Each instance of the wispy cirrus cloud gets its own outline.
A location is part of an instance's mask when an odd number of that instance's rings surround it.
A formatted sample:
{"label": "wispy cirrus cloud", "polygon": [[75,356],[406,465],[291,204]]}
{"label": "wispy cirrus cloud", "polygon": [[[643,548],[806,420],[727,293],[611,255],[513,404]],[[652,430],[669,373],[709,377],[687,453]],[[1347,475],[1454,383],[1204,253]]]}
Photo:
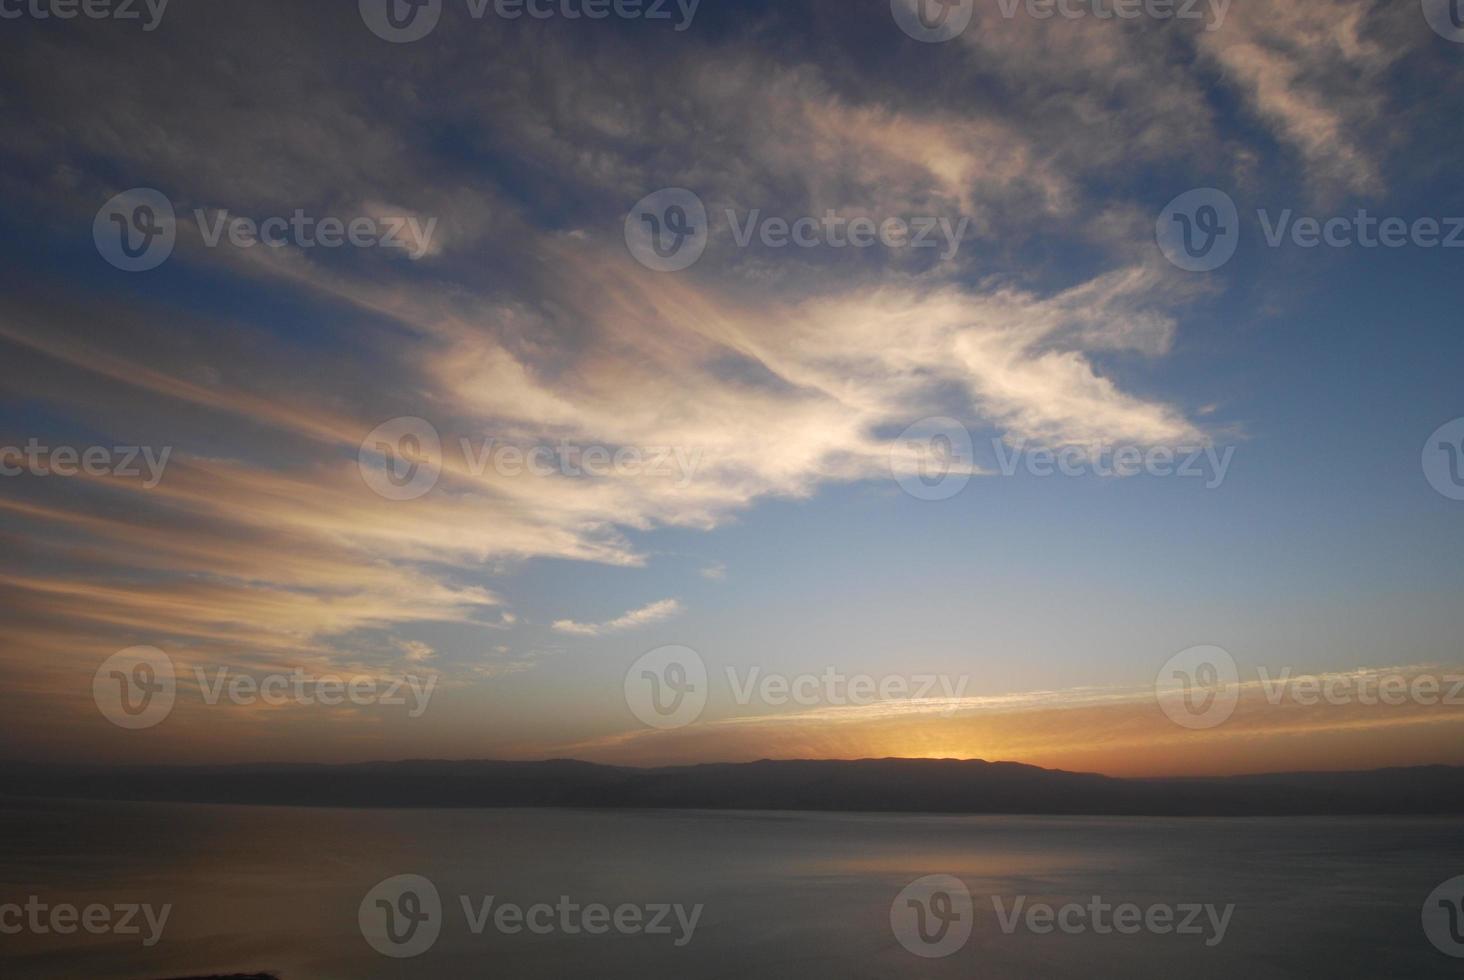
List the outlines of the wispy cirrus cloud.
{"label": "wispy cirrus cloud", "polygon": [[[1081,218],[1084,195],[1038,134],[986,107],[911,104],[891,88],[851,89],[816,59],[774,59],[744,38],[672,48],[663,68],[681,83],[646,85],[634,41],[605,32],[591,60],[571,37],[546,33],[535,70],[465,90],[450,106],[411,98],[449,67],[483,66],[482,44],[524,56],[490,34],[394,62],[385,91],[367,92],[322,68],[368,37],[315,23],[331,14],[237,9],[229,27],[178,17],[136,92],[103,83],[132,64],[130,49],[97,33],[73,50],[40,38],[4,70],[58,77],[29,107],[0,106],[6,117],[47,111],[70,119],[66,130],[17,124],[33,136],[6,151],[25,171],[49,175],[24,190],[63,227],[85,227],[119,180],[162,187],[180,212],[179,244],[168,268],[275,298],[311,339],[247,300],[216,316],[143,291],[120,318],[111,303],[11,295],[0,310],[0,338],[14,359],[6,391],[79,429],[110,429],[175,447],[167,479],[148,495],[117,484],[16,486],[6,502],[7,525],[39,569],[0,581],[0,603],[33,626],[73,637],[78,676],[96,651],[150,640],[167,644],[184,662],[231,657],[421,665],[472,679],[482,664],[472,645],[400,634],[414,630],[516,628],[493,581],[526,559],[549,558],[631,567],[649,562],[634,533],[668,526],[713,531],[766,498],[809,498],[831,483],[888,478],[893,436],[926,415],[954,413],[1020,438],[1061,442],[1192,439],[1199,430],[1181,406],[1129,393],[1099,367],[1098,356],[1164,357],[1187,292],[1123,250],[1112,269],[1052,288],[973,276],[965,266],[913,267],[900,256],[760,256],[735,250],[724,233],[694,274],[668,278],[635,265],[620,238],[625,209],[656,185],[695,184],[713,206],[787,213],[967,214],[982,241]],[[209,248],[190,224],[194,208],[249,215],[381,213],[378,202],[439,225],[422,258],[287,248]],[[458,446],[465,438],[667,449],[699,459],[695,478],[531,476],[472,470]],[[442,479],[429,495],[406,504],[377,497],[362,481],[355,456],[367,432],[398,415],[429,418],[443,435]],[[426,113],[535,179],[526,189],[417,138]],[[600,637],[666,620],[682,608],[666,599],[604,622],[573,614],[550,627],[564,636]],[[246,45],[227,69],[186,42],[224,31],[300,52],[287,66]],[[158,114],[178,122],[156,149],[122,137]],[[277,89],[312,93],[274,105]]]}
{"label": "wispy cirrus cloud", "polygon": [[[638,729],[571,744],[541,747],[540,756],[568,755],[614,764],[693,764],[712,759],[734,763],[761,759],[926,757],[1024,761],[1042,766],[1120,776],[1170,775],[1224,775],[1309,769],[1359,769],[1389,764],[1400,744],[1432,763],[1464,764],[1464,721],[1458,710],[1464,675],[1459,667],[1412,666],[1399,668],[1366,668],[1270,681],[1249,680],[1238,686],[1234,716],[1206,731],[1181,728],[1162,712],[1152,687],[1100,687],[982,696],[934,697],[832,706],[796,707],[774,712],[757,706],[740,708],[677,730]],[[1383,679],[1400,679],[1399,686],[1449,677],[1426,688],[1431,698],[1382,701],[1375,696]],[[1371,693],[1330,703],[1316,696],[1301,702],[1286,685],[1293,681],[1315,685],[1307,689]]]}
{"label": "wispy cirrus cloud", "polygon": [[609,621],[598,623],[582,623],[567,619],[555,621],[551,627],[555,632],[575,636],[590,637],[636,629],[673,618],[684,610],[679,600],[673,598],[658,601],[628,612]]}
{"label": "wispy cirrus cloud", "polygon": [[[1380,186],[1388,148],[1365,135],[1389,99],[1370,87],[1407,45],[1395,32],[1372,33],[1369,4],[1267,0],[1211,35],[1135,29],[1118,22],[983,18],[941,62],[945,86],[909,85],[931,52],[906,55],[886,9],[873,9],[890,44],[856,79],[835,43],[769,49],[762,28],[680,36],[669,46],[627,31],[540,31],[531,51],[500,31],[441,32],[365,76],[335,70],[380,50],[349,6],[258,3],[176,15],[150,44],[146,72],[117,32],[45,33],[15,47],[0,73],[17,97],[0,105],[3,200],[30,209],[34,235],[85,239],[97,205],[126,185],[157,185],[178,205],[181,238],[168,268],[113,295],[49,295],[30,282],[0,298],[5,396],[58,427],[175,446],[167,477],[154,492],[112,481],[9,483],[0,504],[0,535],[25,564],[0,579],[0,602],[18,627],[5,657],[84,679],[98,652],[161,637],[187,662],[245,650],[272,661],[424,663],[471,678],[527,673],[541,657],[481,667],[481,642],[394,635],[418,629],[519,630],[498,585],[524,561],[545,558],[629,568],[653,562],[640,533],[669,527],[714,532],[767,499],[810,498],[834,484],[888,479],[893,434],[927,416],[948,414],[1033,446],[1203,443],[1211,422],[1164,383],[1186,310],[1217,287],[1177,277],[1153,253],[1152,220],[1127,171],[1162,163],[1208,176],[1215,158],[1249,167],[1270,148],[1228,126],[1209,79],[1215,70],[1311,174],[1350,190]],[[645,193],[673,184],[697,189],[716,213],[970,216],[973,244],[949,261],[916,262],[885,250],[764,253],[736,247],[723,226],[696,268],[672,277],[636,266],[620,238],[626,210]],[[447,449],[486,438],[678,450],[701,461],[689,482],[641,474],[586,478],[476,472],[453,450],[432,493],[409,503],[381,499],[362,482],[355,456],[365,434],[398,415],[432,419]],[[407,213],[439,224],[422,258],[319,250],[206,248],[189,223],[195,207],[255,216]],[[670,598],[601,623],[577,609],[550,627],[564,636],[599,637],[666,620],[683,609]],[[809,8],[846,21],[847,3],[814,1]],[[218,55],[218,38],[268,39]]]}
{"label": "wispy cirrus cloud", "polygon": [[1259,3],[1235,3],[1225,30],[1198,35],[1200,50],[1215,62],[1252,108],[1301,157],[1319,189],[1331,197],[1339,193],[1375,193],[1384,189],[1381,154],[1387,143],[1372,138],[1387,101],[1387,86],[1380,83],[1386,70],[1407,52],[1408,36],[1396,34],[1386,20],[1390,14],[1354,0],[1267,0]]}

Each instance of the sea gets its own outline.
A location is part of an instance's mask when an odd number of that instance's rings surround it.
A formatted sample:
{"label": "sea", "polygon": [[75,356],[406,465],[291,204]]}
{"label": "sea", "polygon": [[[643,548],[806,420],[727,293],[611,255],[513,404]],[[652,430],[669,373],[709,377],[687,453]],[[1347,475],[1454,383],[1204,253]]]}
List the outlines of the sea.
{"label": "sea", "polygon": [[1464,942],[1453,943],[1450,881],[1464,875],[1464,823],[1455,818],[1178,819],[613,810],[361,810],[0,799],[0,978],[167,978],[260,973],[280,978],[875,978],[1226,978],[1460,976]]}

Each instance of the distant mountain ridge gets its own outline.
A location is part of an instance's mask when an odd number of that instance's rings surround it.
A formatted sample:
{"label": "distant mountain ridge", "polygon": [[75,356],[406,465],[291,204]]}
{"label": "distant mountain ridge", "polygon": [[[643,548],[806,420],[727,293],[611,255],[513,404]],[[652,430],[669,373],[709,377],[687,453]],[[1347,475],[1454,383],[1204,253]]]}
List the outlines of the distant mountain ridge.
{"label": "distant mountain ridge", "polygon": [[582,762],[414,761],[335,765],[245,765],[210,767],[47,766],[25,763],[0,763],[0,796],[262,805],[393,808],[469,808],[524,807],[850,811],[879,812],[1159,816],[1410,815],[1464,813],[1464,767],[1437,766],[1334,773],[1295,773],[1216,778],[1125,779],[985,761],[883,759],[851,761],[769,761],[639,769]]}
{"label": "distant mountain ridge", "polygon": [[1307,814],[1399,814],[1464,813],[1464,769],[1455,766],[1178,779],[1124,779],[1003,762],[909,759],[730,763],[641,770],[565,759],[535,762],[387,762],[352,765],[266,765],[129,768],[125,766],[43,766],[32,763],[0,763],[0,795],[275,806],[368,807],[612,807],[618,809],[761,810],[836,810],[842,812],[1109,814],[1116,816],[1285,816]]}

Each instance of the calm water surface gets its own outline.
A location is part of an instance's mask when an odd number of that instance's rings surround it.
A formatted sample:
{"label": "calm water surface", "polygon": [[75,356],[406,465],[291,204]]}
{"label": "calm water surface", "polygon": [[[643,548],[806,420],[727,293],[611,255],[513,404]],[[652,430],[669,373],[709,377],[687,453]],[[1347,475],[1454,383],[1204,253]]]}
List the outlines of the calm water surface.
{"label": "calm water surface", "polygon": [[[34,896],[47,903],[173,905],[160,942],[146,949],[139,937],[38,934],[0,935],[0,976],[158,978],[222,972],[271,971],[283,978],[508,977],[1175,977],[1459,976],[1464,965],[1431,947],[1419,922],[1424,900],[1441,881],[1464,872],[1464,827],[1456,820],[1406,819],[1201,820],[592,811],[361,811],[0,800],[0,905]],[[1223,942],[1206,947],[1207,935],[1004,933],[991,896],[1059,906],[1071,902],[1235,905]],[[704,906],[689,943],[678,925],[671,935],[530,933],[472,932],[460,896],[478,907],[489,896],[527,908],[538,902]],[[377,883],[403,873],[426,876],[442,896],[440,936],[424,955],[400,961],[377,953],[362,937],[357,910]],[[945,959],[922,959],[902,948],[890,926],[891,905],[910,881],[936,873],[961,879],[973,897],[974,929],[966,945]]]}

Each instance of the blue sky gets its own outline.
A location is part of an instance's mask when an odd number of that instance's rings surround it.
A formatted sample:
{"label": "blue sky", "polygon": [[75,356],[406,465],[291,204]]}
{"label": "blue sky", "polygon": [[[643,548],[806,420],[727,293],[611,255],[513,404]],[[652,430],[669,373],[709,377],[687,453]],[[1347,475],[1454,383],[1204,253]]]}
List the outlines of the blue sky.
{"label": "blue sky", "polygon": [[[575,754],[634,763],[848,752],[1028,753],[1020,760],[1128,771],[1236,769],[1259,739],[1265,766],[1345,764],[1371,730],[1382,762],[1458,761],[1453,717],[1363,717],[1349,708],[1305,719],[1314,750],[1297,750],[1292,715],[1258,713],[1231,742],[1181,741],[1144,691],[1179,650],[1217,643],[1241,665],[1330,674],[1458,663],[1461,510],[1426,480],[1419,456],[1432,432],[1460,415],[1457,249],[1267,246],[1263,226],[1279,216],[1464,217],[1457,180],[1459,45],[1433,31],[1418,4],[1274,0],[1229,9],[1221,24],[1006,17],[988,3],[961,36],[929,45],[907,36],[888,2],[706,3],[685,31],[647,21],[473,20],[450,2],[433,34],[401,45],[374,36],[353,6],[171,9],[154,32],[106,21],[7,25],[3,185],[0,445],[169,446],[172,469],[147,492],[116,478],[6,477],[0,531],[21,558],[0,586],[17,631],[8,661],[24,681],[7,697],[20,755],[180,760]],[[144,644],[180,665],[440,677],[435,709],[410,723],[378,710],[178,710],[161,729],[119,742],[91,703],[91,675],[112,652]],[[975,698],[1072,691],[1070,724],[959,717],[938,734],[859,734],[868,718],[731,702],[718,678],[726,668],[798,675],[832,666],[852,674],[960,677]],[[458,439],[647,451],[677,446],[699,462],[690,479],[534,477],[464,471]],[[1075,451],[1096,445],[1233,453],[1223,480],[1002,475],[996,446]],[[693,648],[714,673],[707,731],[645,733],[621,686],[636,658],[668,643]],[[941,249],[739,246],[732,228],[752,216],[963,222],[965,237]],[[415,260],[396,248],[208,245],[206,227],[224,212],[259,222],[296,213],[431,228]],[[1239,211],[1236,257],[1209,273],[1177,269],[1154,238],[1168,202],[1199,187],[1225,192]],[[174,253],[148,272],[114,269],[92,234],[98,211],[137,187],[156,189],[177,213]],[[388,420],[421,418],[442,438],[441,477],[423,496],[394,501],[373,490],[368,433]],[[931,417],[955,418],[973,436],[975,477],[950,500],[917,500],[896,477],[917,463],[897,435]],[[709,214],[691,267],[670,273],[636,263],[625,221],[667,188],[686,189]],[[1128,708],[1102,720],[1083,713],[1096,689]],[[995,738],[1001,727],[1046,732],[1038,743]]]}

